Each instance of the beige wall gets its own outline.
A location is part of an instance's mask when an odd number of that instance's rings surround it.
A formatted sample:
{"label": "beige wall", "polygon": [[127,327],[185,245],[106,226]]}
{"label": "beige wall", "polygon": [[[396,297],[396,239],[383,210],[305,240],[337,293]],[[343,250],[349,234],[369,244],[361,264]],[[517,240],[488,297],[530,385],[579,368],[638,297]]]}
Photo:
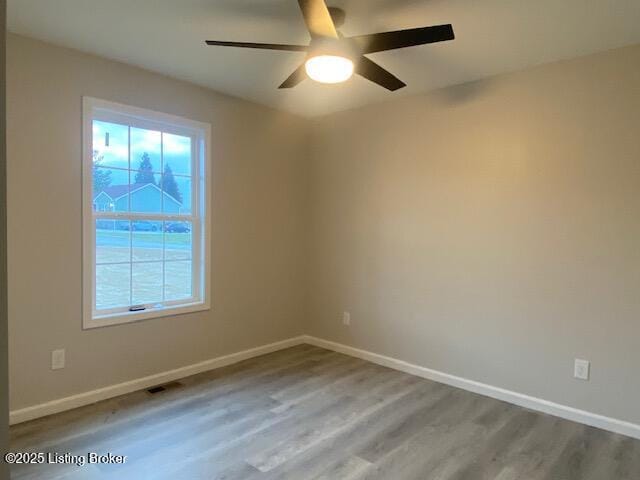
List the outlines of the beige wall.
{"label": "beige wall", "polygon": [[[309,289],[311,320],[309,333],[460,376],[640,424],[640,173],[640,47],[632,47],[385,104],[329,116],[317,121],[311,173],[311,228],[312,273]],[[589,383],[572,379],[575,357],[592,361],[592,378]],[[351,328],[341,325],[342,310],[351,311]]]}
{"label": "beige wall", "polygon": [[[8,45],[9,296],[11,409],[15,409],[166,370],[301,334],[304,309],[303,240],[305,215],[307,126],[306,121],[136,68],[10,34]],[[87,95],[212,123],[213,177],[212,270],[212,311],[86,331],[81,331],[81,96]],[[50,352],[57,348],[67,348],[67,366],[64,370],[50,371]]]}
{"label": "beige wall", "polygon": [[[7,302],[7,274],[6,265],[7,254],[6,195],[6,89],[6,0],[0,0],[0,454],[3,458],[8,448],[8,367]],[[8,463],[0,461],[0,479],[9,479]]]}

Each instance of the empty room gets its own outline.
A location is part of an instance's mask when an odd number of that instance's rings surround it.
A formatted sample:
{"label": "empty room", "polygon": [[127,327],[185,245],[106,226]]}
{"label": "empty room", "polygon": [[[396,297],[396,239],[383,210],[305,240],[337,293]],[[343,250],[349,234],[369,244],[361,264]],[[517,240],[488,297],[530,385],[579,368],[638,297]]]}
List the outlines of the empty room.
{"label": "empty room", "polygon": [[640,2],[636,0],[108,0],[2,0],[2,103],[0,148],[0,410],[2,453],[0,477],[18,480],[282,480],[640,480]]}

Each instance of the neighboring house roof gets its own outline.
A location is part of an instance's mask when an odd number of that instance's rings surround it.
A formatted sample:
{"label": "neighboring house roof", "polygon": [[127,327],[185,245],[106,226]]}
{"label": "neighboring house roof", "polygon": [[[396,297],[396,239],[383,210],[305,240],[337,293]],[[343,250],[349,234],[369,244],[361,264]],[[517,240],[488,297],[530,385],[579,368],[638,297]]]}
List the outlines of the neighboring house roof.
{"label": "neighboring house roof", "polygon": [[[130,186],[125,184],[126,185],[112,185],[104,188],[102,191],[103,192],[113,199],[119,198],[129,193]],[[135,187],[132,184],[131,187]]]}
{"label": "neighboring house roof", "polygon": [[[135,184],[113,185],[106,187],[93,197],[95,201],[101,194],[105,194],[115,201],[129,193],[131,194],[144,188],[151,187],[159,191],[162,191],[158,186],[152,183],[139,183]],[[165,192],[163,192],[165,196],[176,202],[179,205],[183,205],[176,198]]]}
{"label": "neighboring house roof", "polygon": [[112,201],[113,199],[112,197],[103,190],[104,191],[100,191],[97,195],[94,196],[94,201],[103,196],[108,198],[108,199]]}

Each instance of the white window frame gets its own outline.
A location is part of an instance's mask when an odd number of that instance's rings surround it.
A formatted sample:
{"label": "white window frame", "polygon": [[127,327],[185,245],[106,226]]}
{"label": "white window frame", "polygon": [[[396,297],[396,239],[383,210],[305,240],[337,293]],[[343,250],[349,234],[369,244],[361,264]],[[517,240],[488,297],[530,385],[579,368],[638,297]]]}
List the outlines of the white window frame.
{"label": "white window frame", "polygon": [[[83,328],[87,329],[206,310],[210,309],[210,225],[211,185],[210,150],[211,128],[209,124],[154,111],[85,96],[83,100],[82,134],[83,142],[82,156],[83,176],[83,202],[82,206],[83,238]],[[192,137],[192,163],[191,167],[192,189],[192,212],[191,216],[147,213],[141,214],[126,212],[95,212],[93,206],[93,119],[143,128]],[[97,312],[95,308],[95,272],[96,262],[95,239],[95,220],[103,217],[114,218],[120,217],[124,220],[171,221],[192,221],[192,288],[193,296],[189,299],[165,303],[161,306],[149,306],[143,311],[131,312],[128,307]]]}

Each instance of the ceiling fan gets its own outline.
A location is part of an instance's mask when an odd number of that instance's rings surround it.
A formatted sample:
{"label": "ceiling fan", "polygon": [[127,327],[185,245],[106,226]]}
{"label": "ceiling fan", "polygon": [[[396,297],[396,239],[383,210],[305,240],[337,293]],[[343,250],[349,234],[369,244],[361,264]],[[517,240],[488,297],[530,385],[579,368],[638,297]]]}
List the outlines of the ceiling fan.
{"label": "ceiling fan", "polygon": [[344,24],[345,12],[341,9],[327,7],[324,0],[298,0],[305,22],[311,36],[310,45],[293,45],[207,40],[206,44],[211,45],[300,52],[306,52],[307,56],[304,63],[297,68],[278,88],[293,88],[308,77],[322,83],[338,83],[346,81],[355,73],[391,91],[403,88],[406,84],[389,72],[365,56],[367,54],[455,39],[452,24],[425,27],[350,37],[345,37],[336,29]]}

